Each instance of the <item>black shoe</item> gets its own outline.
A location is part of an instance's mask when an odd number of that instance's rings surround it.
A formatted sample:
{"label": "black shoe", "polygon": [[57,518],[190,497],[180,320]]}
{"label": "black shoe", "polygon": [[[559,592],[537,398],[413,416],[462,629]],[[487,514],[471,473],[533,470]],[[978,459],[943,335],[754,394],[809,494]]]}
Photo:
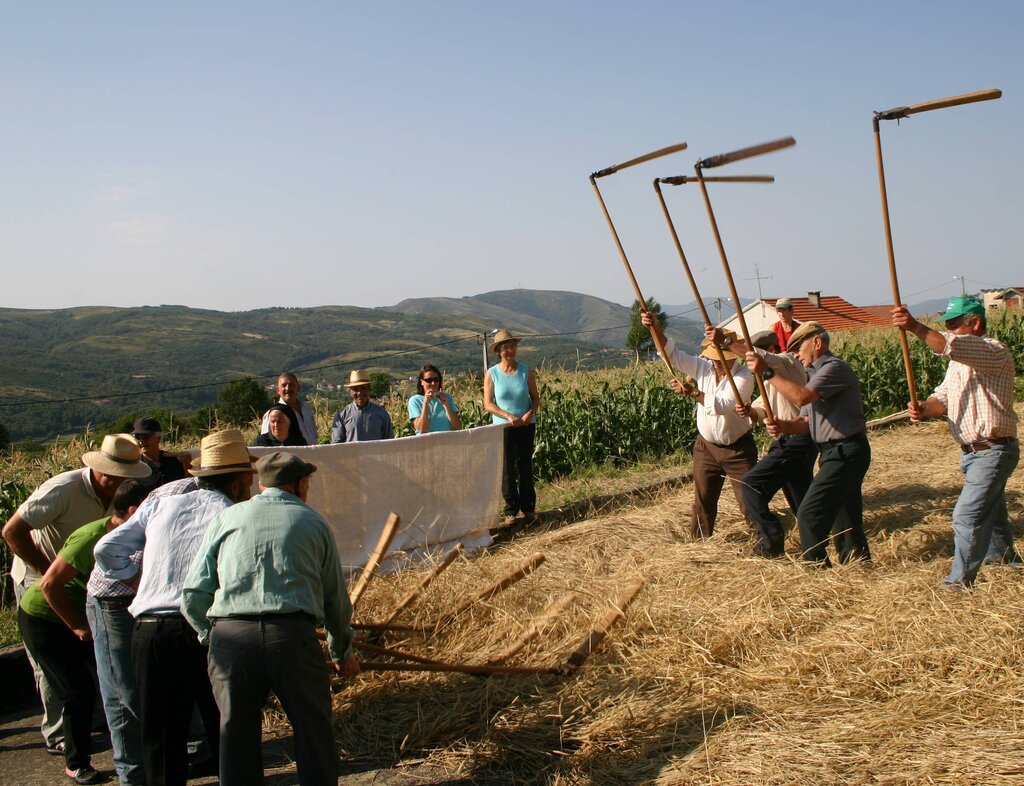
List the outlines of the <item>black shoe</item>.
{"label": "black shoe", "polygon": [[755,545],[753,552],[755,556],[767,559],[777,559],[785,556],[783,544],[773,544],[767,547],[761,544]]}
{"label": "black shoe", "polygon": [[55,756],[64,756],[65,752],[65,744],[62,740],[52,744],[48,743],[46,745],[46,753]]}
{"label": "black shoe", "polygon": [[64,773],[77,784],[97,784],[106,782],[107,776],[97,771],[90,766],[86,765],[73,771],[66,769]]}

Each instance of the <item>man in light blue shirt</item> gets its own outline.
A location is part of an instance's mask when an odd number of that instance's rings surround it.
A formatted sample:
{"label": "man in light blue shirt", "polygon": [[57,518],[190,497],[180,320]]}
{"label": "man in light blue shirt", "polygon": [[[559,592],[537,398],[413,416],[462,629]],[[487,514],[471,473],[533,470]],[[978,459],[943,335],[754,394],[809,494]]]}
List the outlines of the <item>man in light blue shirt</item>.
{"label": "man in light blue shirt", "polygon": [[[263,493],[220,514],[208,529],[185,583],[181,609],[203,643],[209,641],[209,669],[221,718],[220,785],[243,786],[263,782],[261,750],[261,710],[271,690],[277,695],[293,726],[299,777],[302,784],[337,784],[338,761],[331,720],[330,672],[352,677],[360,670],[352,652],[351,609],[332,530],[324,519],[305,503],[315,466],[290,453],[276,452],[262,456],[256,464]],[[315,629],[322,624],[326,630],[330,664],[325,661]]]}
{"label": "man in light blue shirt", "polygon": [[353,370],[350,375],[350,380],[345,386],[351,391],[352,403],[338,411],[333,419],[331,439],[332,444],[350,442],[390,439],[394,437],[393,426],[387,410],[370,400],[370,380],[368,372],[364,370]]}

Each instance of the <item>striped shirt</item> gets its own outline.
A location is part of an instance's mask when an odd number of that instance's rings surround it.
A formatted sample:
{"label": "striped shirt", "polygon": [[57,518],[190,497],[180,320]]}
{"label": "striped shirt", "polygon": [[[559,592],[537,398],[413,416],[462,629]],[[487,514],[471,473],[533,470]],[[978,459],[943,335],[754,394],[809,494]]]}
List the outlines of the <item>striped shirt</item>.
{"label": "striped shirt", "polygon": [[987,336],[959,335],[943,331],[947,343],[941,356],[950,360],[944,379],[932,394],[945,406],[951,434],[958,443],[966,445],[998,437],[1017,437],[1017,416],[1013,409],[1015,368],[1012,354],[1001,342]]}

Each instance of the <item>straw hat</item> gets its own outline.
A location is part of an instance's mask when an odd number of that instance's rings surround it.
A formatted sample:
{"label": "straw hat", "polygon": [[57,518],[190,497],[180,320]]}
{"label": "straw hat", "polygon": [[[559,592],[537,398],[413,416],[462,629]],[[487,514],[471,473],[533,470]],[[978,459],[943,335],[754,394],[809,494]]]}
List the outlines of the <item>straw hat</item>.
{"label": "straw hat", "polygon": [[350,378],[349,382],[345,384],[345,387],[350,388],[364,386],[371,384],[368,371],[361,369],[357,369],[350,372]]}
{"label": "straw hat", "polygon": [[136,441],[131,434],[107,434],[102,441],[100,449],[83,454],[82,461],[84,465],[106,475],[125,478],[144,478],[150,476],[152,471],[149,465],[141,461],[141,452]]}
{"label": "straw hat", "polygon": [[787,341],[787,352],[796,352],[800,345],[807,339],[825,333],[826,329],[819,323],[815,321],[807,321],[798,326],[791,335]]}
{"label": "straw hat", "polygon": [[[701,349],[700,356],[709,360],[720,360],[719,353],[706,337],[701,343]],[[726,360],[735,360],[741,357],[730,348],[722,346],[722,352]],[[725,330],[724,334],[727,344],[730,344],[737,339],[737,334],[733,331]]]}
{"label": "straw hat", "polygon": [[489,351],[493,354],[498,354],[498,347],[503,343],[511,341],[517,344],[523,339],[514,336],[511,332],[506,329],[500,329],[496,333],[492,342],[489,347]]}
{"label": "straw hat", "polygon": [[242,432],[237,429],[225,429],[211,433],[202,439],[200,448],[199,467],[188,470],[194,477],[202,477],[239,472],[256,472],[252,467],[253,458],[248,452]]}

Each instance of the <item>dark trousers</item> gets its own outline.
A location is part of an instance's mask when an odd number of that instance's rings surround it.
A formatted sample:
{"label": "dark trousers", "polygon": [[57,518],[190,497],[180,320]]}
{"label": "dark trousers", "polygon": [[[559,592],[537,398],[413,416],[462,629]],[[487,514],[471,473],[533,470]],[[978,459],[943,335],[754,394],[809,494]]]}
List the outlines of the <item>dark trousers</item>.
{"label": "dark trousers", "polygon": [[696,538],[712,537],[717,516],[719,500],[726,476],[730,479],[741,514],[746,515],[743,499],[740,492],[741,480],[757,462],[757,450],[752,434],[748,432],[731,445],[717,445],[698,435],[693,450],[693,472],[695,495],[691,520],[691,533]]}
{"label": "dark trousers", "polygon": [[271,690],[276,694],[293,728],[299,783],[305,786],[336,786],[338,777],[338,760],[331,718],[330,674],[312,620],[268,616],[261,619],[222,618],[215,621],[210,638],[209,672],[221,718],[220,786],[256,786],[264,782],[261,750],[262,710]]}
{"label": "dark trousers", "polygon": [[830,532],[841,563],[859,559],[870,560],[870,553],[863,525],[862,483],[870,464],[871,455],[870,444],[864,434],[840,442],[819,444],[819,468],[799,508],[798,519],[803,557],[807,561],[828,564],[827,545]]}
{"label": "dark trousers", "polygon": [[199,644],[197,635],[180,614],[157,616],[140,616],[136,621],[132,639],[132,660],[139,692],[142,727],[143,760],[148,786],[184,786],[188,777],[188,733],[194,705],[198,706],[214,757],[218,756],[219,716],[208,677],[206,648]]}
{"label": "dark trousers", "polygon": [[18,608],[19,629],[25,645],[43,672],[61,704],[66,766],[73,771],[90,764],[91,748],[91,729],[95,698],[95,689],[92,673],[95,669],[92,641],[83,642],[64,624],[32,616]]}
{"label": "dark trousers", "polygon": [[814,463],[818,456],[817,445],[806,435],[785,435],[772,442],[767,453],[742,480],[741,491],[747,515],[757,529],[758,549],[773,554],[783,554],[784,531],[779,518],[770,510],[769,503],[778,491],[782,490],[795,517],[812,480]]}
{"label": "dark trousers", "polygon": [[516,515],[519,511],[529,514],[534,512],[536,507],[532,461],[536,425],[531,423],[525,426],[515,427],[507,426],[504,431],[504,466],[502,480],[502,493],[505,504],[505,514]]}

